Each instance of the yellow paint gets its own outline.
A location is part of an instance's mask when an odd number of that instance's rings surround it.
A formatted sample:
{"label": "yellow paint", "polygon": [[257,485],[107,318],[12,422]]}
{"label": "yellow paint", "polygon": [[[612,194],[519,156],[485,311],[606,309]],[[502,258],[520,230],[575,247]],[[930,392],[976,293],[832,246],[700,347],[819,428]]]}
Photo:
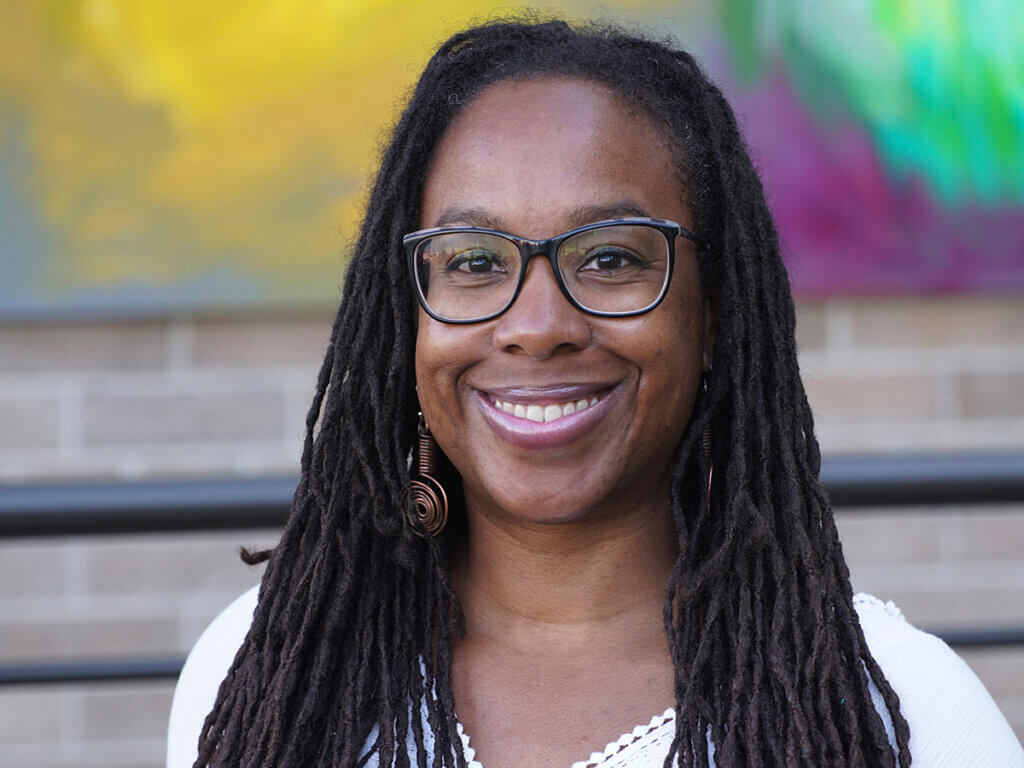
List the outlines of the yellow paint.
{"label": "yellow paint", "polygon": [[379,142],[395,118],[395,110],[438,42],[473,19],[493,14],[494,4],[475,0],[305,0],[301,3],[281,0],[80,0],[76,2],[0,0],[0,13],[6,22],[0,34],[0,89],[21,111],[28,151],[34,165],[31,194],[61,243],[49,271],[52,290],[130,280],[160,283],[197,275],[226,261],[244,271],[269,277],[277,288],[337,292],[328,275],[341,276],[339,249],[353,236]]}

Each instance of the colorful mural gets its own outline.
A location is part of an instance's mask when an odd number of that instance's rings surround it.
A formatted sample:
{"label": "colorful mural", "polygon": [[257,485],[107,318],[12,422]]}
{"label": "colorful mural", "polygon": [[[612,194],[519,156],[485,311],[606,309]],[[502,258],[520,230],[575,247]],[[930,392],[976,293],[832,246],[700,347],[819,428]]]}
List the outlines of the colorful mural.
{"label": "colorful mural", "polygon": [[1015,0],[884,0],[817,3],[725,0],[720,28],[726,49],[718,57],[719,71],[732,73],[729,89],[762,172],[788,255],[791,274],[798,292],[821,294],[908,291],[1019,290],[1024,288],[1024,8]]}
{"label": "colorful mural", "polygon": [[[399,0],[232,0],[211,4],[194,0],[0,0],[0,308],[0,316],[178,311],[199,308],[333,304],[340,294],[345,250],[352,239],[379,145],[415,76],[438,41],[470,20],[494,13],[495,3],[457,0],[412,4]],[[702,58],[732,98],[766,181],[797,289],[806,295],[910,291],[1024,289],[1024,23],[1017,0],[842,0],[816,4],[785,0],[726,0],[716,3],[619,1],[599,6],[568,0],[558,5],[569,19],[609,13],[673,35]]]}

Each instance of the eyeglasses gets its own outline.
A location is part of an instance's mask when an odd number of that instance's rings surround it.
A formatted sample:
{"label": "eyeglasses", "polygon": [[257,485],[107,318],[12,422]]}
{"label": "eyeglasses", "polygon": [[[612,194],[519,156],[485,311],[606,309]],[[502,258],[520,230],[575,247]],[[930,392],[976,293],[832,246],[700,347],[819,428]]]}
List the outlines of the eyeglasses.
{"label": "eyeglasses", "polygon": [[466,324],[491,320],[506,311],[520,294],[529,260],[538,255],[547,256],[562,293],[572,305],[583,312],[604,317],[624,317],[642,314],[655,308],[667,293],[673,271],[675,238],[680,235],[704,249],[703,241],[684,227],[668,220],[637,217],[608,220],[581,226],[547,240],[530,240],[495,230],[476,227],[439,227],[412,232],[403,237],[411,275],[421,307],[434,319],[445,323]]}

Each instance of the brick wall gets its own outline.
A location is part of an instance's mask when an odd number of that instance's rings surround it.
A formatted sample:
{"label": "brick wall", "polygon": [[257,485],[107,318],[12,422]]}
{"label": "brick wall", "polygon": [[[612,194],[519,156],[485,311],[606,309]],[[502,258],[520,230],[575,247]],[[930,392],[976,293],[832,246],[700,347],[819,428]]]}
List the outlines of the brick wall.
{"label": "brick wall", "polygon": [[66,326],[0,327],[0,424],[0,481],[75,477],[137,478],[142,476],[244,474],[294,470],[300,453],[304,424],[322,354],[328,340],[331,317],[322,313],[314,316],[218,319],[186,318],[162,322]]}
{"label": "brick wall", "polygon": [[[0,327],[0,482],[52,481],[61,479],[253,475],[297,471],[303,425],[332,318],[322,313],[238,318],[188,317],[148,322]],[[801,360],[825,453],[994,448],[1024,450],[1024,307],[1019,297],[807,302],[798,307]],[[236,548],[271,544],[275,535],[270,530],[226,533],[0,541],[0,661],[184,653],[218,610],[259,578],[259,571],[240,564]],[[839,511],[839,521],[855,587],[894,600],[914,624],[947,627],[979,623],[1024,624],[1024,506],[982,508]],[[171,684],[149,683],[0,689],[0,768],[161,765]],[[1024,648],[964,652],[1017,731],[1024,736]]]}

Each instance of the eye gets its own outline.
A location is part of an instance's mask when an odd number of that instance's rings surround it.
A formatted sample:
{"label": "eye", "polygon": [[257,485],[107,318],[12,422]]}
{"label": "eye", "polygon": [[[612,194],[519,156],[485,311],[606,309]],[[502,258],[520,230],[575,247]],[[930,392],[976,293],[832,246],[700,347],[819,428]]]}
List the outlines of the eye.
{"label": "eye", "polygon": [[587,254],[586,258],[579,268],[581,270],[607,272],[619,271],[626,268],[645,265],[646,261],[637,254],[622,248],[605,247],[596,249]]}
{"label": "eye", "polygon": [[462,252],[451,259],[446,268],[448,272],[458,272],[478,274],[483,274],[507,271],[500,257],[492,252],[479,250]]}

